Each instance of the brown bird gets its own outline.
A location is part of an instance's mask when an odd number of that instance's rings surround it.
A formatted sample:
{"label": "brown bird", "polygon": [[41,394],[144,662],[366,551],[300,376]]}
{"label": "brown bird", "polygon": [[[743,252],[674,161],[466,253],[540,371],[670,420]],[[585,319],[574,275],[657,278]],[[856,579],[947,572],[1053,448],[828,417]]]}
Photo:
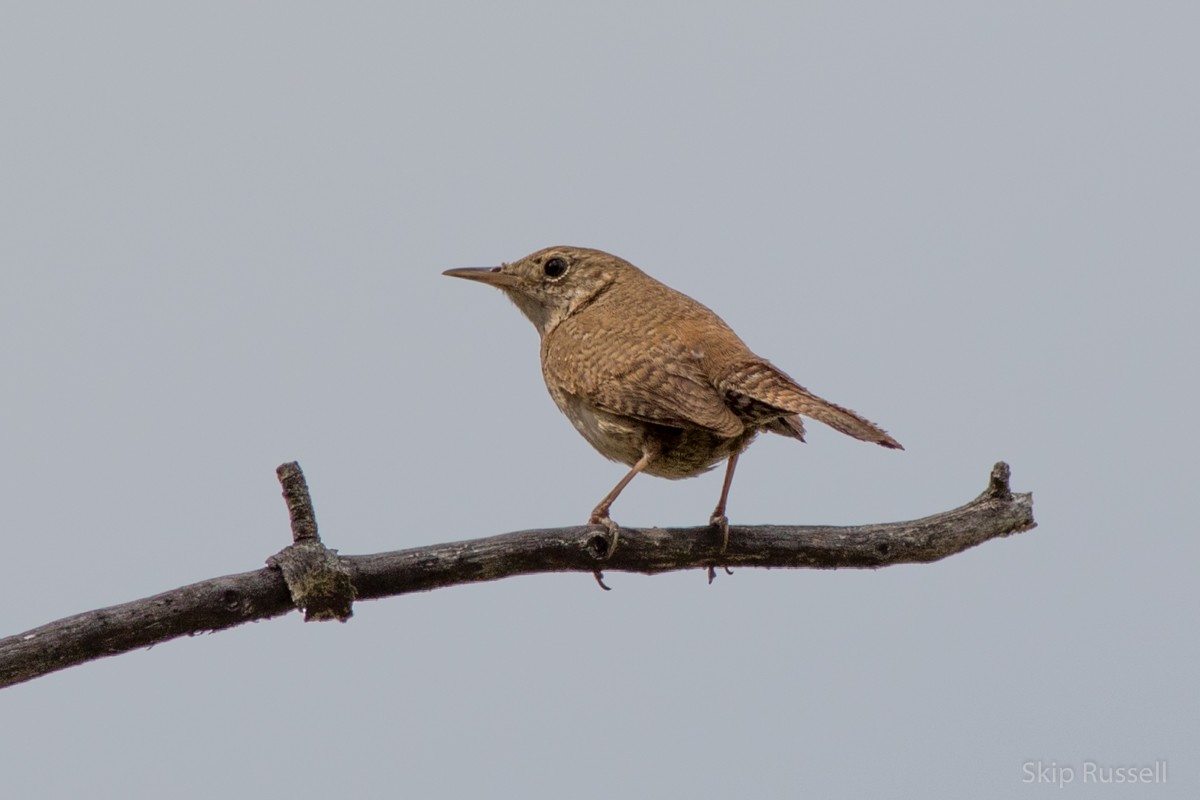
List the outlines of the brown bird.
{"label": "brown bird", "polygon": [[692,477],[709,470],[723,460],[728,463],[720,498],[709,523],[722,531],[722,553],[727,548],[729,532],[726,505],[737,458],[761,430],[804,441],[803,414],[856,438],[898,450],[903,447],[882,429],[853,412],[810,393],[769,362],[753,353],[722,319],[702,304],[654,279],[626,261],[599,250],[557,245],[495,268],[463,268],[447,270],[445,275],[478,281],[501,289],[534,325],[541,336],[541,364],[546,385],[555,403],[587,441],[604,456],[632,467],[592,511],[588,523],[604,525],[611,533],[609,555],[615,549],[619,529],[609,516],[611,504],[639,472],[672,479]]}

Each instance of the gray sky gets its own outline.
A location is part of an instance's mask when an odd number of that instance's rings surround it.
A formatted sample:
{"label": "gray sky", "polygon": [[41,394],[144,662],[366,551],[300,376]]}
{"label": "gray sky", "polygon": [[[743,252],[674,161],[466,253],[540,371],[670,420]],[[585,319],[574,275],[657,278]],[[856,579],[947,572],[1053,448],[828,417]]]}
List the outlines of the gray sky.
{"label": "gray sky", "polygon": [[[303,625],[298,615],[89,664],[0,692],[0,773],[12,797],[216,797],[270,784],[279,795],[602,797],[1195,797],[1200,786],[1194,517],[1197,368],[1200,13],[1189,3],[727,4],[312,4],[5,4],[0,12],[0,489],[4,507],[0,634],[257,565],[289,541],[274,466],[297,458],[307,471],[325,541],[345,553],[365,553],[581,521],[625,469],[596,455],[555,409],[540,380],[535,331],[495,290],[440,277],[446,267],[496,264],[553,243],[606,248],[716,309],[752,347],[815,391],[882,424],[909,449],[890,453],[813,424],[808,444],[767,436],[743,457],[729,507],[734,523],[857,523],[907,519],[957,506],[981,492],[994,460],[1011,462],[1015,490],[1035,492],[1038,529],[931,565],[841,572],[740,570],[708,587],[702,571],[650,578],[612,573],[605,594],[586,575],[536,576],[358,605],[351,624]],[[720,473],[685,482],[636,479],[613,510],[628,526],[701,524],[719,493]],[[1166,759],[1167,785],[1110,787],[1024,783],[1026,762],[1132,767]]]}

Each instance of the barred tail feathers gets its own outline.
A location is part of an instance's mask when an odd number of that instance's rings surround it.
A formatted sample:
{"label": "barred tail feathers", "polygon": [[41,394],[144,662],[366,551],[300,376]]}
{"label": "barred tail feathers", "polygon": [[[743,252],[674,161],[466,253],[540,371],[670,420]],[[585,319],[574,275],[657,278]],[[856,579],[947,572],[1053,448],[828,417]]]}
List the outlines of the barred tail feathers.
{"label": "barred tail feathers", "polygon": [[818,420],[841,432],[861,440],[875,443],[881,446],[894,449],[903,449],[902,445],[881,428],[851,410],[830,402],[810,393],[802,387],[798,387],[801,400],[796,413]]}
{"label": "barred tail feathers", "polygon": [[903,449],[902,445],[881,428],[853,411],[828,401],[810,392],[768,362],[759,361],[745,364],[731,371],[720,383],[721,388],[735,399],[740,397],[788,412],[812,418],[854,438],[894,449]]}

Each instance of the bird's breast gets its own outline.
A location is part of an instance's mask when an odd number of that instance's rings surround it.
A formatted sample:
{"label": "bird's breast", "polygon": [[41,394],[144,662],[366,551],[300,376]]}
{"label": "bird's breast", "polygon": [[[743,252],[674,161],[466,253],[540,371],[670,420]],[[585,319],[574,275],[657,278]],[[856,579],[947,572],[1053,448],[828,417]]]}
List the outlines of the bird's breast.
{"label": "bird's breast", "polygon": [[596,450],[609,459],[631,465],[641,458],[643,450],[643,424],[636,420],[606,411],[548,382],[550,393],[558,407],[576,429]]}

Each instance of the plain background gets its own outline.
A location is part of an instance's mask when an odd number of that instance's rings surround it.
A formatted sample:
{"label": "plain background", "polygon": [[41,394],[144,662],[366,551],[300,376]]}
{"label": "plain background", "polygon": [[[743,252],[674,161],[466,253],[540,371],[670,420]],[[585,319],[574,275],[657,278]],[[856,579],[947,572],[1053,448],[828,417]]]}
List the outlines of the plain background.
{"label": "plain background", "polygon": [[[357,554],[580,521],[625,470],[597,456],[556,411],[540,380],[535,331],[496,290],[440,277],[449,266],[491,265],[554,243],[609,249],[714,308],[756,349],[815,391],[877,420],[909,448],[890,453],[813,424],[808,445],[767,436],[743,458],[729,508],[734,521],[850,524],[913,518],[959,505],[983,490],[993,461],[1011,462],[1014,490],[1033,491],[1039,528],[930,565],[840,572],[739,570],[709,586],[702,571],[651,577],[610,573],[608,594],[585,575],[533,576],[357,605],[350,624],[304,625],[296,615],[87,664],[0,692],[0,780],[6,797],[404,796],[409,797],[1195,797],[1200,784],[1195,495],[1200,149],[1200,14],[1193,3],[994,3],[5,3],[0,12],[0,634],[260,564],[289,541],[274,466],[297,458],[306,470],[327,544]],[[706,521],[721,484],[716,473],[690,481],[635,480],[613,511],[627,525],[688,525]],[[1129,766],[1169,761],[1166,786],[1025,784],[1025,764]]]}

